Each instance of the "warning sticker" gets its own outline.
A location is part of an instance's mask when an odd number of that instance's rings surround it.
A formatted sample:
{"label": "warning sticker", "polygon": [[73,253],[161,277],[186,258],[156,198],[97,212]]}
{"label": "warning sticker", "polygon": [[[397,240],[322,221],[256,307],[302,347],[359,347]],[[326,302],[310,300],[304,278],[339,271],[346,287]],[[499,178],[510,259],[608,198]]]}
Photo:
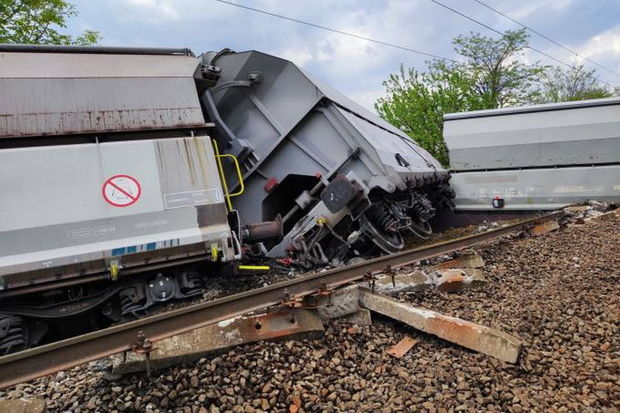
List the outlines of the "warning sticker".
{"label": "warning sticker", "polygon": [[139,182],[135,178],[128,175],[116,175],[107,179],[102,186],[102,194],[105,201],[111,205],[117,207],[126,207],[134,204],[139,200],[141,193],[141,187]]}

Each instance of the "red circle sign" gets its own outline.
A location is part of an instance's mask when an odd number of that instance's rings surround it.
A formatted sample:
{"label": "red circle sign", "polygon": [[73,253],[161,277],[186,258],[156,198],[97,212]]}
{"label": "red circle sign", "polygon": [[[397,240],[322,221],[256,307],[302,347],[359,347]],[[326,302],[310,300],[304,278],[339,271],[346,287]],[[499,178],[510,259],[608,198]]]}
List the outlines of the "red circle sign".
{"label": "red circle sign", "polygon": [[102,187],[102,194],[105,201],[111,205],[117,207],[126,207],[132,205],[137,202],[141,194],[141,187],[139,182],[134,178],[128,175],[114,175],[105,181]]}

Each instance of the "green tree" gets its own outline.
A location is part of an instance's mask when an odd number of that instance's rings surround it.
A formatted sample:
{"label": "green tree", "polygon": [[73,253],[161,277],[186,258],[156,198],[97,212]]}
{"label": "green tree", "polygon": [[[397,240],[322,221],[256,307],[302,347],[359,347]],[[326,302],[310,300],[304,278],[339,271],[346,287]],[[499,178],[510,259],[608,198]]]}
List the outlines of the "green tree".
{"label": "green tree", "polygon": [[68,19],[77,16],[75,6],[63,0],[0,0],[0,43],[37,44],[71,45],[90,45],[95,44],[102,39],[98,32],[90,30],[85,31],[80,37],[73,37],[59,31],[66,28]]}
{"label": "green tree", "polygon": [[595,70],[587,70],[581,65],[576,65],[570,68],[566,69],[558,67],[550,68],[545,74],[542,80],[540,94],[538,101],[541,103],[571,101],[611,97],[617,92],[600,83],[595,73]]}
{"label": "green tree", "polygon": [[378,100],[375,107],[379,114],[386,120],[406,133],[444,165],[448,165],[448,151],[442,137],[443,114],[484,108],[483,100],[474,93],[474,82],[465,74],[455,70],[451,70],[441,61],[429,63],[429,70],[425,72],[419,72],[412,68],[406,70],[401,64],[400,73],[392,74],[384,84],[386,88],[387,96]]}
{"label": "green tree", "polygon": [[538,62],[532,65],[527,65],[519,59],[524,49],[528,47],[528,36],[524,29],[514,31],[506,31],[501,38],[495,39],[471,33],[469,37],[459,36],[454,40],[456,54],[465,58],[465,63],[454,63],[449,69],[461,71],[467,74],[473,80],[475,93],[482,98],[487,109],[526,104],[537,98],[539,94],[538,90],[533,87],[540,79],[547,67],[540,66]]}
{"label": "green tree", "polygon": [[463,58],[463,62],[449,62],[438,60],[427,62],[428,69],[423,73],[413,68],[406,70],[401,66],[400,72],[392,75],[383,83],[386,89],[386,96],[381,98],[376,102],[375,107],[380,116],[409,135],[443,164],[448,165],[448,153],[442,136],[443,118],[444,113],[494,108],[527,103],[536,98],[540,93],[531,87],[539,80],[544,70],[539,64],[527,65],[518,59],[527,44],[527,36],[524,30],[506,32],[500,39],[494,39],[471,33],[469,37],[459,36],[453,42],[456,53]]}

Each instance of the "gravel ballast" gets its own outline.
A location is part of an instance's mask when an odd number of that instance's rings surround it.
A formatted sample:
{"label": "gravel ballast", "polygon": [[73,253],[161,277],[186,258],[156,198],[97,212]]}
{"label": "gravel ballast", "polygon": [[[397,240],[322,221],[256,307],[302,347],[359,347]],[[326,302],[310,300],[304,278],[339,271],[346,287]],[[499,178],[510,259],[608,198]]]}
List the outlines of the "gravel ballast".
{"label": "gravel ballast", "polygon": [[[104,360],[14,387],[0,393],[1,398],[46,398],[49,411],[65,412],[106,411],[212,412],[303,411],[394,411],[471,412],[491,410],[506,412],[536,411],[547,412],[617,411],[620,407],[620,338],[618,301],[620,296],[620,220],[616,218],[590,221],[536,237],[511,237],[477,248],[486,263],[483,270],[489,282],[480,287],[450,294],[431,290],[399,294],[403,301],[499,329],[522,338],[526,345],[517,364],[511,365],[418,332],[388,319],[375,318],[371,326],[361,327],[338,321],[328,324],[323,338],[317,340],[268,342],[239,347],[223,354],[158,372],[148,379],[143,373],[113,379],[105,371],[109,363]],[[418,343],[401,358],[392,357],[385,352],[406,335],[412,336]]]}

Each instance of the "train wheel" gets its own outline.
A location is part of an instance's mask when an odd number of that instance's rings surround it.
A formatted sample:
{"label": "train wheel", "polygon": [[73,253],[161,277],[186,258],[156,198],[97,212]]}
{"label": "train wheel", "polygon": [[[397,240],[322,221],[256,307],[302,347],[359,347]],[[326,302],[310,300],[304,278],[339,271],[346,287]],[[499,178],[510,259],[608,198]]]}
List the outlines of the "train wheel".
{"label": "train wheel", "polygon": [[369,219],[364,216],[360,218],[361,225],[360,227],[363,234],[377,247],[384,252],[389,254],[398,252],[404,248],[404,241],[401,234],[397,231],[391,232],[382,231],[375,226]]}
{"label": "train wheel", "polygon": [[22,350],[28,348],[28,330],[26,325],[21,317],[5,314],[0,314],[0,355],[4,355]]}
{"label": "train wheel", "polygon": [[409,228],[410,231],[417,237],[425,240],[429,238],[433,231],[430,225],[427,221],[422,221],[418,222],[413,222]]}

